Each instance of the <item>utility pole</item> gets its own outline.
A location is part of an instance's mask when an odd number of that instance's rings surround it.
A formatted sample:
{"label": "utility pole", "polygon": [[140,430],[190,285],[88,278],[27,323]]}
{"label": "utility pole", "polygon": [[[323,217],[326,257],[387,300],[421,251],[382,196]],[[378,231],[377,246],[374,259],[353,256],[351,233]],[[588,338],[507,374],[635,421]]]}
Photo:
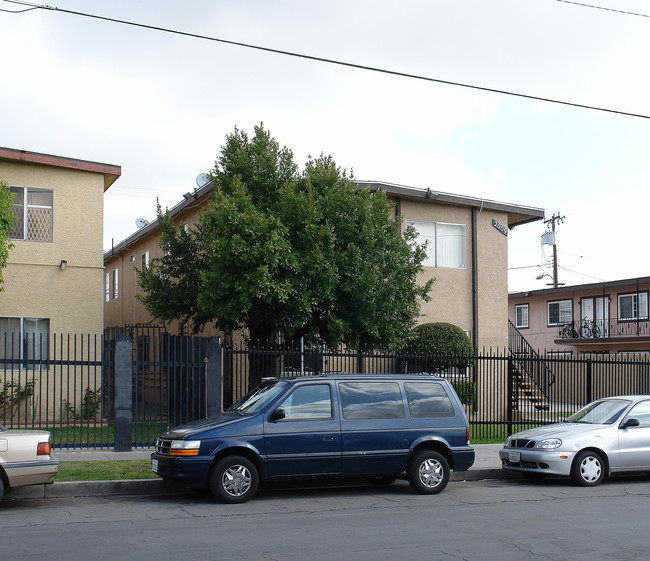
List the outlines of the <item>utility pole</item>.
{"label": "utility pole", "polygon": [[559,210],[558,213],[553,215],[552,217],[544,221],[548,229],[552,232],[553,248],[553,288],[558,288],[557,253],[555,237],[555,233],[556,223],[563,223],[565,218],[564,216],[561,216]]}

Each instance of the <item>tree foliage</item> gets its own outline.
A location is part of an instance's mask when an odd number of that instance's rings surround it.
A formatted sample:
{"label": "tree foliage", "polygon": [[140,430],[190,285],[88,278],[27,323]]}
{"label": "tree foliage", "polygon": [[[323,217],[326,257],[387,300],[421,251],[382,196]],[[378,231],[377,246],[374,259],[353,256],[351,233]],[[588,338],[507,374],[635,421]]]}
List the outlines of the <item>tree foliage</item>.
{"label": "tree foliage", "polygon": [[402,235],[400,220],[394,218],[394,207],[383,192],[374,193],[358,189],[330,156],[310,157],[301,173],[293,160],[293,152],[279,144],[260,124],[252,138],[237,128],[228,136],[210,175],[213,185],[211,199],[197,226],[187,232],[176,227],[168,213],[158,210],[163,258],[153,260],[150,267],[138,274],[144,304],[153,315],[165,321],[176,319],[190,323],[195,333],[211,322],[226,333],[246,328],[251,338],[270,342],[278,331],[290,339],[319,335],[330,347],[342,342],[361,350],[388,346],[404,338],[418,319],[420,300],[428,300],[432,281],[419,285],[416,280],[426,253],[415,241],[415,232],[409,228]]}
{"label": "tree foliage", "polygon": [[4,281],[2,271],[6,267],[9,253],[10,250],[14,247],[8,234],[13,227],[15,219],[12,206],[14,197],[10,190],[8,183],[0,179],[0,291],[4,290]]}

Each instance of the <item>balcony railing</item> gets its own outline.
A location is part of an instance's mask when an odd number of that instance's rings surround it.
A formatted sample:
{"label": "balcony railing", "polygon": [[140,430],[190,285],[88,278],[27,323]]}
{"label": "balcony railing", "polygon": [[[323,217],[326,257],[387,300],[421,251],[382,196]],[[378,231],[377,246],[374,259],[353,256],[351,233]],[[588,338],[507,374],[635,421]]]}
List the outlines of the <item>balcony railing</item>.
{"label": "balcony railing", "polygon": [[581,339],[626,338],[645,336],[650,336],[650,318],[645,318],[631,319],[611,318],[604,320],[578,320],[561,325],[558,329],[557,339]]}

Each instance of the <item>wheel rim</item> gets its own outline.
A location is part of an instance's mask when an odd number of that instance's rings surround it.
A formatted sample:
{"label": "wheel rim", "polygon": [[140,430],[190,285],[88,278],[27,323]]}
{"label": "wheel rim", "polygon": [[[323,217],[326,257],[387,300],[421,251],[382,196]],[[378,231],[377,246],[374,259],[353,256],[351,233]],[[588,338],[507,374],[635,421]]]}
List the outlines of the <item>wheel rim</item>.
{"label": "wheel rim", "polygon": [[222,487],[227,494],[233,497],[240,497],[246,493],[251,488],[252,476],[246,466],[237,464],[229,467],[228,469],[224,471],[222,478]]}
{"label": "wheel rim", "polygon": [[434,459],[427,459],[420,464],[419,471],[419,480],[426,488],[435,488],[444,480],[444,469],[441,463]]}
{"label": "wheel rim", "polygon": [[584,481],[590,483],[597,481],[600,477],[602,469],[599,459],[593,456],[588,456],[584,458],[580,464],[580,474]]}

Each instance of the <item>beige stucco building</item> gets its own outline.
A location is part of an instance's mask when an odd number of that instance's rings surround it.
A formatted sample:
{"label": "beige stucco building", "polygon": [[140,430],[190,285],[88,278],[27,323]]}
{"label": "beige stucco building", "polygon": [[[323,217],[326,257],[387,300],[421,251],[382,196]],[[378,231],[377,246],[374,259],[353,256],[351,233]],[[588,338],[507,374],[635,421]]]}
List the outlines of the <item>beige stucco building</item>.
{"label": "beige stucco building", "polygon": [[100,335],[103,330],[103,194],[122,174],[119,166],[0,147],[0,177],[9,184],[15,196],[13,208],[16,222],[10,234],[15,247],[10,252],[7,266],[4,272],[4,291],[0,293],[0,332],[17,335],[67,334]]}
{"label": "beige stucco building", "polygon": [[[516,226],[543,219],[544,210],[377,182],[357,181],[359,187],[385,191],[394,203],[396,216],[401,217],[403,224],[413,224],[422,239],[429,239],[428,254],[422,279],[435,277],[430,302],[423,304],[421,322],[442,321],[453,323],[464,329],[478,347],[506,348],[508,341],[507,241],[510,230]],[[105,275],[104,310],[105,327],[157,324],[136,298],[138,291],[135,269],[147,264],[150,260],[161,255],[158,226],[153,222],[139,230],[104,254]],[[184,200],[170,210],[177,225],[194,225],[208,202],[212,186],[208,185],[184,196]],[[178,333],[178,325],[166,325],[166,330]],[[213,330],[204,334],[219,334]]]}

